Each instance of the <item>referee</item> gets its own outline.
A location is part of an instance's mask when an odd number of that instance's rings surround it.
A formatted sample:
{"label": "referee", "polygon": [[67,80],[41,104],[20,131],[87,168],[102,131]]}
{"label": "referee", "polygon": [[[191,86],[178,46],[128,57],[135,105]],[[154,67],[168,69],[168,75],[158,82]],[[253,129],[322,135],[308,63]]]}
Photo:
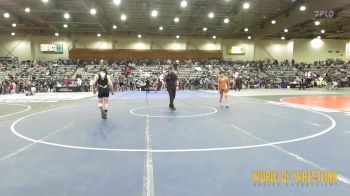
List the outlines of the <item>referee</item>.
{"label": "referee", "polygon": [[169,94],[170,103],[169,104],[169,108],[175,111],[176,108],[174,106],[174,100],[176,95],[176,91],[178,79],[177,75],[174,73],[174,69],[171,65],[168,69],[168,73],[165,77],[164,79],[167,90]]}

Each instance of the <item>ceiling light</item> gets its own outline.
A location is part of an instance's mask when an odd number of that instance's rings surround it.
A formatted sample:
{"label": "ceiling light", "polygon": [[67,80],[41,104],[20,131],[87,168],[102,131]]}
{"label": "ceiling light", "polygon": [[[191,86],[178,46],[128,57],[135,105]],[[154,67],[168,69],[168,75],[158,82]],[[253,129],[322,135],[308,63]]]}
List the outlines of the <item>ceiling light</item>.
{"label": "ceiling light", "polygon": [[186,0],[182,0],[184,1],[180,1],[182,2],[180,4],[182,8],[188,7],[187,6],[188,4]]}
{"label": "ceiling light", "polygon": [[91,15],[95,15],[97,12],[95,8],[91,8],[93,9],[90,9],[90,13]]}
{"label": "ceiling light", "polygon": [[116,5],[120,5],[121,1],[122,0],[115,0],[112,2]]}
{"label": "ceiling light", "polygon": [[27,13],[31,12],[31,9],[27,7],[26,9],[25,7],[25,12]]}
{"label": "ceiling light", "polygon": [[288,29],[284,29],[284,31],[286,34],[289,30]]}
{"label": "ceiling light", "polygon": [[302,5],[301,7],[300,5],[300,11],[305,11],[306,10],[306,6]]}
{"label": "ceiling light", "polygon": [[250,4],[247,2],[246,1],[243,5],[244,10],[245,9],[249,9],[250,8]]}
{"label": "ceiling light", "polygon": [[285,37],[283,36],[280,38],[283,40],[285,40]]}
{"label": "ceiling light", "polygon": [[246,37],[250,40],[253,38],[250,36]]}
{"label": "ceiling light", "polygon": [[55,35],[57,38],[59,35],[59,33],[56,32]]}
{"label": "ceiling light", "polygon": [[47,3],[49,1],[47,0],[42,0],[42,2]]}
{"label": "ceiling light", "polygon": [[121,15],[121,20],[125,21],[127,18],[128,17],[124,14]]}
{"label": "ceiling light", "polygon": [[175,17],[174,20],[175,23],[178,23],[179,22],[179,18],[177,17]]}
{"label": "ceiling light", "polygon": [[276,20],[272,20],[271,23],[272,24],[276,24]]}
{"label": "ceiling light", "polygon": [[157,10],[153,10],[151,13],[152,18],[153,17],[157,17],[158,15],[158,11]]}
{"label": "ceiling light", "polygon": [[207,29],[205,26],[203,29],[204,32],[208,30]]}
{"label": "ceiling light", "polygon": [[98,32],[97,37],[101,37],[101,34],[99,33]]}
{"label": "ceiling light", "polygon": [[68,28],[68,25],[66,24],[63,25],[64,28]]}
{"label": "ceiling light", "polygon": [[320,25],[320,21],[315,21],[315,25],[317,26]]}
{"label": "ceiling light", "polygon": [[224,24],[225,22],[226,24],[230,22],[231,21],[227,18],[225,18],[224,20]]}
{"label": "ceiling light", "polygon": [[17,26],[16,23],[12,23],[12,27],[16,27]]}
{"label": "ceiling light", "polygon": [[7,18],[11,17],[10,16],[10,14],[6,12],[5,14],[4,12],[4,17]]}
{"label": "ceiling light", "polygon": [[69,19],[70,18],[70,14],[69,13],[65,13],[64,16],[65,19]]}
{"label": "ceiling light", "polygon": [[313,39],[311,41],[311,46],[314,48],[321,48],[324,44],[324,43],[321,39],[317,38]]}
{"label": "ceiling light", "polygon": [[212,36],[212,39],[216,39],[217,38],[214,34],[214,36]]}
{"label": "ceiling light", "polygon": [[181,37],[178,35],[175,37],[178,39]]}
{"label": "ceiling light", "polygon": [[321,31],[322,35],[323,34],[326,32],[323,28]]}
{"label": "ceiling light", "polygon": [[244,31],[247,32],[250,30],[247,28],[245,28]]}
{"label": "ceiling light", "polygon": [[12,32],[11,35],[14,36],[15,36],[15,32]]}
{"label": "ceiling light", "polygon": [[161,30],[162,32],[163,28],[162,25],[161,27],[160,25],[159,30]]}
{"label": "ceiling light", "polygon": [[141,38],[143,36],[140,34],[138,34],[138,38]]}
{"label": "ceiling light", "polygon": [[214,18],[214,16],[215,16],[213,12],[210,12],[208,15],[209,18]]}
{"label": "ceiling light", "polygon": [[115,25],[113,25],[113,29],[117,29],[117,26]]}
{"label": "ceiling light", "polygon": [[321,36],[317,36],[317,39],[321,39]]}

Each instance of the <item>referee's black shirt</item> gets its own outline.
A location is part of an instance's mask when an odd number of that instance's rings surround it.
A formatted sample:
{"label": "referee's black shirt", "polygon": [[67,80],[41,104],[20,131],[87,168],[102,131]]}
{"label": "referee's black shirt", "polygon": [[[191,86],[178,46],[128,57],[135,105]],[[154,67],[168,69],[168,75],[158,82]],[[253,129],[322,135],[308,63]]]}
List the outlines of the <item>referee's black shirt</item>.
{"label": "referee's black shirt", "polygon": [[174,73],[170,73],[165,77],[166,85],[167,83],[167,88],[176,88],[177,83],[176,82],[178,79],[177,75]]}

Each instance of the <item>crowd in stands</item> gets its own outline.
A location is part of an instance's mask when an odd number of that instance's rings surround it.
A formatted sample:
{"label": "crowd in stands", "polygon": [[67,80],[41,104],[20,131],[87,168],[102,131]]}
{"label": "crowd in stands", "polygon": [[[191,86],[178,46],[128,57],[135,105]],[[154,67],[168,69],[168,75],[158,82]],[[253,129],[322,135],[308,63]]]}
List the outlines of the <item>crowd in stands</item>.
{"label": "crowd in stands", "polygon": [[217,59],[198,61],[187,60],[183,61],[161,60],[113,60],[115,61],[96,60],[86,61],[57,59],[59,60],[29,61],[0,61],[0,94],[4,94],[30,92],[53,92],[60,88],[66,90],[70,87],[76,87],[81,91],[91,91],[93,77],[98,71],[102,64],[106,64],[109,68],[109,73],[112,77],[112,80],[118,91],[135,90],[140,90],[148,84],[152,90],[160,90],[164,89],[163,79],[166,73],[167,67],[171,65],[174,66],[179,77],[179,89],[216,89],[217,78],[219,71],[225,71],[230,78],[231,88],[237,90],[252,88],[283,88],[298,87],[301,89],[307,87],[325,87],[330,88],[349,87],[350,66],[350,62],[341,62],[319,61],[312,64],[302,63],[287,60],[280,62],[276,60],[254,61],[221,61]]}

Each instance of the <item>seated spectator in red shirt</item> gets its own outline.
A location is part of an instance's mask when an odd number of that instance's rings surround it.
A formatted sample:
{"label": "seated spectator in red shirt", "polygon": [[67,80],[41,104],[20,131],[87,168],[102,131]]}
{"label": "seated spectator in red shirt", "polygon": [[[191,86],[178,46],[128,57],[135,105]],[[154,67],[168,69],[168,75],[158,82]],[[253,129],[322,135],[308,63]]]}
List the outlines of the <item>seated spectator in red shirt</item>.
{"label": "seated spectator in red shirt", "polygon": [[64,78],[63,84],[66,86],[68,86],[71,82],[67,77],[65,80]]}
{"label": "seated spectator in red shirt", "polygon": [[125,71],[126,75],[129,75],[131,71],[130,65],[129,67],[128,64],[125,68]]}

